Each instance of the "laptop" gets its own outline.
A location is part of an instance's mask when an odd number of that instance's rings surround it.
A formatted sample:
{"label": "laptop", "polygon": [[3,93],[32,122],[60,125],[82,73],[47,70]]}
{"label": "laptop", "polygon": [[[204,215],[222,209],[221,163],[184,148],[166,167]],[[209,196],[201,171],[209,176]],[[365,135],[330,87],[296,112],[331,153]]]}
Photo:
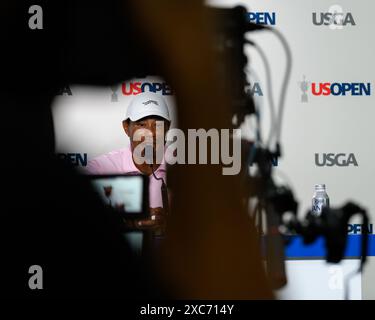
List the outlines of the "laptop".
{"label": "laptop", "polygon": [[124,174],[114,174],[110,175],[92,175],[88,176],[92,185],[102,200],[104,204],[111,207],[117,211],[119,211],[123,217],[128,219],[135,218],[143,219],[149,217],[149,189],[148,187],[149,181],[148,177],[144,175]]}

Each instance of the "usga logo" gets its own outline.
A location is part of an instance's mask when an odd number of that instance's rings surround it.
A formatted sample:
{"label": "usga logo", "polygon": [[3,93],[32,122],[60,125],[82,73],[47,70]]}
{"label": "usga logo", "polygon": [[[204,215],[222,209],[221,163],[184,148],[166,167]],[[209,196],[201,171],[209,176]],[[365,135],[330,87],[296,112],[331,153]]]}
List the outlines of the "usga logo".
{"label": "usga logo", "polygon": [[253,82],[248,85],[246,89],[247,89],[247,93],[254,97],[255,96],[263,96],[263,92],[259,82]]}
{"label": "usga logo", "polygon": [[274,12],[268,13],[270,12],[249,12],[247,13],[248,19],[248,21],[256,24],[269,25],[275,25],[276,23],[276,13]]}
{"label": "usga logo", "polygon": [[358,166],[358,163],[354,154],[352,153],[347,154],[343,153],[333,154],[335,153],[323,153],[320,155],[319,153],[315,153],[315,164],[320,167],[327,166],[329,167],[334,166],[344,167],[353,166]]}
{"label": "usga logo", "polygon": [[332,5],[328,10],[328,12],[312,12],[312,21],[314,25],[319,26],[328,26],[331,30],[342,29],[348,25],[355,26],[356,24],[352,13],[348,12],[344,13],[343,8],[339,5]]}

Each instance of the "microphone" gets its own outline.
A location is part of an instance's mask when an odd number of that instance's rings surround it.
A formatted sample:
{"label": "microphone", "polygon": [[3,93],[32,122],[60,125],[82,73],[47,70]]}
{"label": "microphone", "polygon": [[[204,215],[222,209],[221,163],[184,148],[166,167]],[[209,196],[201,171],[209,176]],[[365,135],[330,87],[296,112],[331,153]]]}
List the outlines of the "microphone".
{"label": "microphone", "polygon": [[154,153],[153,149],[153,144],[146,144],[145,147],[145,162],[150,165],[153,177],[157,180],[161,180],[162,183],[161,188],[162,198],[163,208],[167,216],[169,213],[169,205],[168,192],[166,184],[163,178],[160,178],[155,175],[154,168],[153,169],[154,159],[153,155]]}

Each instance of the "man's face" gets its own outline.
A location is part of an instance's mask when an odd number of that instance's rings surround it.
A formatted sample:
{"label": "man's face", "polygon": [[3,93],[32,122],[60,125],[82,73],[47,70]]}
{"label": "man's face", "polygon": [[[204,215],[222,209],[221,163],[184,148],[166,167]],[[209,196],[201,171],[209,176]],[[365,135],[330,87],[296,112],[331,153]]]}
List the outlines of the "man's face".
{"label": "man's face", "polygon": [[[131,144],[131,148],[133,151],[136,147],[138,145],[144,141],[146,136],[152,134],[154,149],[156,151],[156,140],[162,141],[162,147],[165,143],[165,138],[166,132],[169,130],[170,122],[160,117],[154,116],[149,116],[151,117],[146,117],[134,122],[130,120],[123,121],[123,127],[127,135],[129,136]],[[134,139],[134,136],[137,131],[138,138],[140,135],[141,139]]]}

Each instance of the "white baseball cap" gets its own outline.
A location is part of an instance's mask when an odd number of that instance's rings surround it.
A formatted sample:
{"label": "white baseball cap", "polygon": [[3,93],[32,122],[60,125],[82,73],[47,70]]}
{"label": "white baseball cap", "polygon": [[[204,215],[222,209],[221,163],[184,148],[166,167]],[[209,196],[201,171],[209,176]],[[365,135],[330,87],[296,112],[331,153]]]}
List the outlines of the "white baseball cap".
{"label": "white baseball cap", "polygon": [[162,96],[153,92],[142,92],[135,96],[129,105],[126,114],[125,120],[129,119],[132,121],[136,121],[142,118],[149,116],[158,116],[170,121],[169,111],[166,102]]}

